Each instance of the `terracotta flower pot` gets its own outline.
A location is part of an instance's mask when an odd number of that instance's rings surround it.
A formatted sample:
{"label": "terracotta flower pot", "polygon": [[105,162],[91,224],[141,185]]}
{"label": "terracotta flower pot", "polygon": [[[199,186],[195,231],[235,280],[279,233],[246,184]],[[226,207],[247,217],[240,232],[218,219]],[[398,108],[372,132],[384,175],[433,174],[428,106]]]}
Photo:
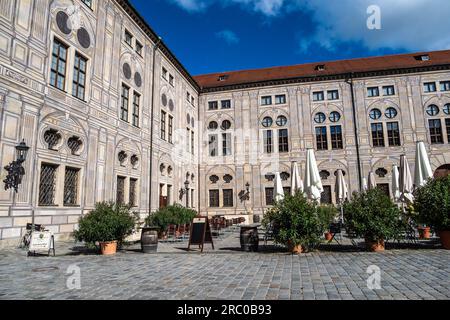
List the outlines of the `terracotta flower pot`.
{"label": "terracotta flower pot", "polygon": [[375,252],[381,252],[385,251],[385,244],[384,240],[373,241],[371,240],[365,239],[366,247],[368,251]]}
{"label": "terracotta flower pot", "polygon": [[331,241],[333,237],[333,236],[330,232],[326,232],[325,234],[325,238],[327,241]]}
{"label": "terracotta flower pot", "polygon": [[294,254],[299,254],[303,252],[303,249],[301,245],[294,245],[290,242],[288,242],[288,245],[289,251],[293,253]]}
{"label": "terracotta flower pot", "polygon": [[426,239],[430,239],[431,237],[430,227],[418,227],[419,237],[419,239],[423,240]]}
{"label": "terracotta flower pot", "polygon": [[443,246],[446,250],[450,250],[450,231],[440,231],[439,235],[440,237],[441,242]]}
{"label": "terracotta flower pot", "polygon": [[101,251],[102,255],[112,255],[116,254],[117,250],[117,241],[112,241],[108,242],[100,242]]}

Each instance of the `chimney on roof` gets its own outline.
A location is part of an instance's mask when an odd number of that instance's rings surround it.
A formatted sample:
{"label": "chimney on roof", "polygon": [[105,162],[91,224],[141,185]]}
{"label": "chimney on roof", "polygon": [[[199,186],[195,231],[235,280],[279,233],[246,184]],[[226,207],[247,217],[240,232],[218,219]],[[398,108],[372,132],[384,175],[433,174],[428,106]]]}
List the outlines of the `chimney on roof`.
{"label": "chimney on roof", "polygon": [[325,69],[325,65],[323,64],[319,64],[321,65],[317,65],[315,68],[316,71],[324,71]]}
{"label": "chimney on roof", "polygon": [[422,54],[424,55],[419,55],[414,57],[416,60],[421,61],[428,61],[430,60],[430,56],[427,54]]}

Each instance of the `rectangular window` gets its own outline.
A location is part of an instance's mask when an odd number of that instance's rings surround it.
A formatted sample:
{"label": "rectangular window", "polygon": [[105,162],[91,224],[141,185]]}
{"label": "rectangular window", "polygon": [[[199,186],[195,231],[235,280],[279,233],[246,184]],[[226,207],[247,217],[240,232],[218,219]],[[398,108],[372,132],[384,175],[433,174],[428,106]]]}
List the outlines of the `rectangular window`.
{"label": "rectangular window", "polygon": [[162,140],[166,140],[166,112],[161,110],[161,124],[160,137]]}
{"label": "rectangular window", "polygon": [[133,112],[132,117],[133,115],[132,122],[133,126],[138,127],[139,127],[140,108],[140,97],[141,97],[138,93],[134,92],[133,99]]}
{"label": "rectangular window", "polygon": [[276,95],[275,98],[275,104],[286,104],[286,95]]}
{"label": "rectangular window", "polygon": [[191,99],[191,103],[194,107],[195,105],[195,99],[192,95]]}
{"label": "rectangular window", "polygon": [[188,91],[186,94],[186,98],[189,103],[190,101],[190,94]]}
{"label": "rectangular window", "polygon": [[218,102],[216,101],[211,101],[209,102],[208,103],[208,109],[211,110],[218,110]]}
{"label": "rectangular window", "polygon": [[316,127],[315,132],[316,130],[316,138],[317,150],[328,150],[327,133],[327,128],[325,127]]}
{"label": "rectangular window", "polygon": [[224,109],[231,109],[231,100],[225,100],[221,101],[221,108]]}
{"label": "rectangular window", "polygon": [[331,90],[327,92],[327,99],[330,100],[338,100],[339,98],[339,91],[337,90]]}
{"label": "rectangular window", "polygon": [[272,105],[272,97],[270,96],[265,96],[261,97],[261,105]]}
{"label": "rectangular window", "polygon": [[386,96],[390,96],[395,95],[395,87],[393,86],[384,86],[382,87],[383,91],[383,95]]}
{"label": "rectangular window", "polygon": [[377,186],[377,188],[381,190],[387,197],[390,197],[390,188],[389,183],[378,183]]}
{"label": "rectangular window", "polygon": [[47,164],[42,164],[41,167],[39,189],[39,206],[55,206],[56,182],[56,175],[58,167],[57,165]]}
{"label": "rectangular window", "polygon": [[167,68],[166,70],[163,66],[162,69],[162,76],[166,81],[167,79],[167,75],[168,73]]}
{"label": "rectangular window", "polygon": [[65,85],[67,62],[67,46],[66,46],[56,39],[54,39],[53,49],[52,54],[51,71],[50,78],[50,84],[55,87],[61,90],[65,90]]}
{"label": "rectangular window", "polygon": [[434,144],[442,144],[443,142],[443,137],[441,121],[440,119],[431,119],[433,120],[429,120],[429,127],[431,143]]}
{"label": "rectangular window", "polygon": [[137,53],[141,56],[142,56],[143,50],[143,45],[137,41],[136,42],[136,53]]}
{"label": "rectangular window", "polygon": [[168,141],[169,143],[173,143],[173,116],[169,115],[168,120]]}
{"label": "rectangular window", "polygon": [[232,207],[234,206],[233,199],[233,190],[231,189],[224,189],[223,192],[223,206],[226,207]]}
{"label": "rectangular window", "polygon": [[78,203],[78,197],[79,173],[80,169],[74,168],[66,167],[65,171],[64,194],[64,206],[76,206]]}
{"label": "rectangular window", "polygon": [[129,92],[130,88],[123,84],[122,85],[121,104],[121,120],[129,122],[128,121],[129,101]]}
{"label": "rectangular window", "polygon": [[450,119],[445,119],[446,127],[447,131],[447,135],[448,143],[450,143]]}
{"label": "rectangular window", "polygon": [[428,93],[431,92],[435,92],[437,91],[436,87],[436,83],[434,82],[427,82],[429,83],[424,83],[424,92]]}
{"label": "rectangular window", "polygon": [[278,136],[279,152],[288,152],[289,150],[288,131],[288,129],[282,129],[278,130]]}
{"label": "rectangular window", "polygon": [[274,188],[273,188],[269,187],[271,188],[265,188],[265,201],[267,206],[270,206],[274,204]]}
{"label": "rectangular window", "polygon": [[400,135],[399,126],[398,122],[389,122],[385,125],[387,125],[387,129],[389,146],[401,146]]}
{"label": "rectangular window", "polygon": [[189,153],[191,149],[190,148],[191,132],[189,128],[187,128],[186,131],[186,152]]}
{"label": "rectangular window", "polygon": [[170,73],[169,75],[169,84],[172,86],[174,86],[174,78]]}
{"label": "rectangular window", "polygon": [[443,91],[450,91],[450,81],[444,81],[440,82],[440,90]]}
{"label": "rectangular window", "polygon": [[117,179],[117,187],[116,198],[116,202],[120,204],[125,204],[125,182],[126,178],[121,176],[118,176]]}
{"label": "rectangular window", "polygon": [[220,206],[219,201],[219,190],[209,190],[209,206],[213,208],[217,208]]}
{"label": "rectangular window", "polygon": [[371,126],[372,135],[373,147],[385,147],[384,136],[383,128],[383,124],[381,123],[372,123]]}
{"label": "rectangular window", "polygon": [[191,153],[194,154],[195,152],[195,143],[194,145],[195,139],[195,135],[194,131],[191,131]]}
{"label": "rectangular window", "polygon": [[320,92],[313,92],[313,101],[324,101],[324,92],[322,91],[318,91]]}
{"label": "rectangular window", "polygon": [[130,180],[129,195],[129,205],[132,207],[136,207],[137,205],[137,181],[139,180],[131,178]]}
{"label": "rectangular window", "polygon": [[133,37],[131,33],[127,30],[125,30],[125,43],[129,45],[130,46],[132,46],[132,41]]}
{"label": "rectangular window", "polygon": [[265,153],[271,154],[273,151],[273,131],[271,130],[267,130],[263,132],[263,136],[264,152]]}
{"label": "rectangular window", "polygon": [[324,191],[322,192],[321,197],[321,203],[324,204],[332,204],[332,197],[331,186],[323,186]]}
{"label": "rectangular window", "polygon": [[379,88],[377,87],[369,87],[368,89],[367,87],[368,97],[375,97],[379,96]]}
{"label": "rectangular window", "polygon": [[232,154],[231,149],[231,134],[229,133],[223,133],[222,136],[222,144],[223,156],[229,156]]}
{"label": "rectangular window", "polygon": [[82,56],[81,56],[77,51],[75,55],[74,72],[73,81],[72,94],[75,98],[76,97],[81,100],[85,100],[85,95],[86,75],[86,71],[87,59]]}
{"label": "rectangular window", "polygon": [[82,0],[83,3],[87,6],[92,9],[92,0]]}
{"label": "rectangular window", "polygon": [[283,187],[283,191],[286,196],[291,194],[291,187]]}
{"label": "rectangular window", "polygon": [[330,126],[330,132],[332,148],[333,150],[342,149],[343,149],[343,145],[342,128],[339,124],[338,126]]}
{"label": "rectangular window", "polygon": [[209,155],[212,157],[216,157],[218,154],[218,136],[214,134],[215,135],[209,135]]}

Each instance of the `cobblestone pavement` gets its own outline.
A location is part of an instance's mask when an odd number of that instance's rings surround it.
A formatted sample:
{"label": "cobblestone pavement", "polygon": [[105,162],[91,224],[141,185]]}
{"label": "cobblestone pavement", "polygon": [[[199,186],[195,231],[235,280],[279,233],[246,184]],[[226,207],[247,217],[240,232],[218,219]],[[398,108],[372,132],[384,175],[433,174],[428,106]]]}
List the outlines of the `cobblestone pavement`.
{"label": "cobblestone pavement", "polygon": [[[218,299],[328,299],[332,300],[369,299],[450,299],[450,251],[429,247],[418,249],[388,250],[384,253],[369,253],[337,245],[324,247],[321,251],[296,256],[279,250],[267,250],[257,253],[244,253],[237,250],[239,244],[237,234],[230,234],[222,240],[216,241],[216,250],[203,253],[186,251],[187,243],[161,243],[157,254],[141,254],[136,246],[127,247],[112,258],[73,250],[74,243],[57,243],[57,257],[27,257],[25,252],[19,249],[0,250],[0,299],[193,299],[197,300]],[[375,265],[381,269],[381,290],[370,290],[367,286],[367,267]],[[67,282],[71,280],[68,270],[73,272],[75,265],[80,268],[81,289],[68,289]]]}

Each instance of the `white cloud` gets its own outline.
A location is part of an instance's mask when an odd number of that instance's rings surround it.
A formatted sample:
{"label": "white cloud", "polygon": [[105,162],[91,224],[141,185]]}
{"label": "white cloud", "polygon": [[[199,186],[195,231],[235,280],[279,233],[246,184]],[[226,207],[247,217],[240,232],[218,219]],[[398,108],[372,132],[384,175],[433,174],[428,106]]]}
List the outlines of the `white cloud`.
{"label": "white cloud", "polygon": [[259,12],[267,16],[277,16],[282,8],[286,0],[170,0],[189,12],[198,12],[203,11],[212,4],[217,3],[226,6],[234,4],[242,5],[243,8],[252,10],[256,12]]}
{"label": "white cloud", "polygon": [[240,39],[239,38],[233,31],[229,30],[223,30],[221,31],[216,33],[216,37],[217,37],[224,40],[227,44],[231,45],[239,43]]}

